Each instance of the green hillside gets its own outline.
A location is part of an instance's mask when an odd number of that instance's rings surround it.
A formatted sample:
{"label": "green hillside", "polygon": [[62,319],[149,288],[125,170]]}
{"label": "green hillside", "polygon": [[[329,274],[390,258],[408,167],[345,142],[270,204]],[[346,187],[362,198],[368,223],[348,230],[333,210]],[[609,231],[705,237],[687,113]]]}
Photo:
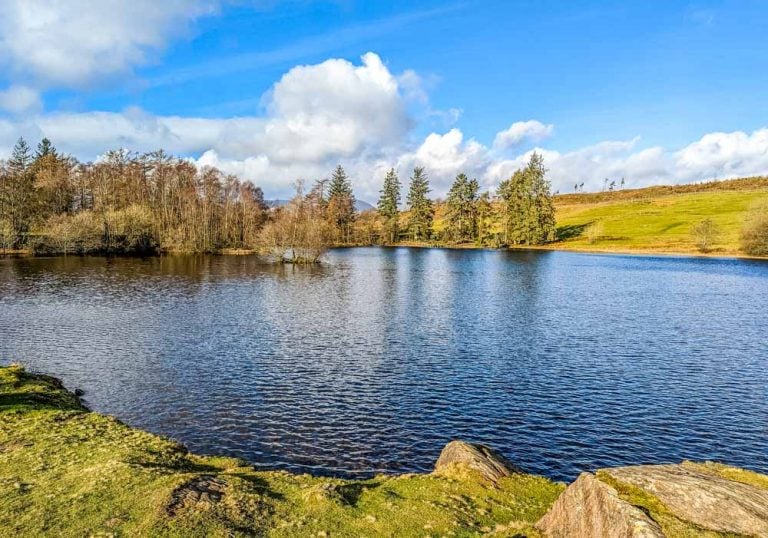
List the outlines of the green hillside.
{"label": "green hillside", "polygon": [[603,251],[637,251],[692,254],[699,253],[692,227],[709,218],[717,225],[718,233],[709,252],[716,255],[741,255],[741,235],[746,221],[754,212],[768,209],[768,178],[748,178],[744,179],[693,185],[661,187],[612,192],[563,195],[556,197],[556,203],[559,241],[551,246],[555,248]]}

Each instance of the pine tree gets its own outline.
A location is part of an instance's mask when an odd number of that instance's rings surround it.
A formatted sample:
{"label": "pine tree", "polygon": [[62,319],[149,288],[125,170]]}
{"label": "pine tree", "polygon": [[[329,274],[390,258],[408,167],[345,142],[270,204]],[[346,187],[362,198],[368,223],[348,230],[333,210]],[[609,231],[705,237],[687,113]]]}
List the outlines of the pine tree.
{"label": "pine tree", "polygon": [[399,229],[398,223],[399,215],[400,191],[401,185],[396,171],[392,168],[386,175],[378,204],[378,213],[385,218],[385,232],[391,244],[397,241]]}
{"label": "pine tree", "polygon": [[40,219],[45,219],[50,216],[69,212],[72,206],[74,193],[72,187],[68,181],[70,161],[67,157],[61,157],[49,139],[43,138],[38,145],[34,160],[31,167],[31,173],[34,178],[34,186],[36,202],[36,216]]}
{"label": "pine tree", "polygon": [[54,146],[48,138],[43,138],[38,145],[36,154],[35,155],[35,159],[38,160],[44,157],[50,156],[54,158],[58,158],[58,153]]}
{"label": "pine tree", "polygon": [[351,226],[355,218],[355,199],[352,189],[351,183],[342,166],[338,164],[331,177],[328,189],[328,202],[326,210],[329,221],[336,228],[338,242],[349,243],[351,236]]}
{"label": "pine tree", "polygon": [[462,173],[457,176],[447,196],[446,202],[447,208],[447,235],[449,239],[457,243],[475,240],[477,233],[477,210],[479,185],[476,179],[469,180],[467,176]]}
{"label": "pine tree", "polygon": [[550,183],[546,178],[546,174],[547,170],[544,166],[543,157],[534,151],[528,166],[528,172],[531,176],[531,181],[533,197],[533,205],[535,209],[535,215],[533,231],[531,235],[531,242],[534,244],[541,244],[555,240],[556,226],[556,222],[554,204]]}
{"label": "pine tree", "polygon": [[499,248],[498,235],[494,233],[494,226],[497,216],[495,208],[490,194],[487,190],[479,196],[477,203],[477,235],[476,240],[478,244]]}
{"label": "pine tree", "polygon": [[428,179],[423,168],[418,167],[414,169],[410,184],[409,192],[407,196],[407,203],[409,211],[409,220],[408,218],[409,229],[415,240],[423,240],[430,238],[432,231],[432,224],[434,216],[434,210],[432,202],[427,196],[430,191]]}
{"label": "pine tree", "polygon": [[12,230],[17,235],[13,243],[20,244],[24,242],[24,236],[29,230],[34,211],[33,196],[34,192],[31,168],[33,160],[29,146],[23,138],[19,138],[12,151],[11,156],[7,162],[8,173],[3,182],[2,204],[4,212],[9,219]]}
{"label": "pine tree", "polygon": [[546,177],[546,170],[543,164],[543,158],[534,151],[527,166],[523,169],[517,170],[510,179],[504,181],[500,184],[498,194],[503,203],[503,207],[505,242],[509,244],[517,244],[536,245],[554,240],[556,227],[554,207],[550,184]]}
{"label": "pine tree", "polygon": [[22,174],[27,172],[33,161],[31,150],[29,146],[22,136],[20,137],[16,143],[12,151],[12,154],[7,163],[9,171],[13,174]]}

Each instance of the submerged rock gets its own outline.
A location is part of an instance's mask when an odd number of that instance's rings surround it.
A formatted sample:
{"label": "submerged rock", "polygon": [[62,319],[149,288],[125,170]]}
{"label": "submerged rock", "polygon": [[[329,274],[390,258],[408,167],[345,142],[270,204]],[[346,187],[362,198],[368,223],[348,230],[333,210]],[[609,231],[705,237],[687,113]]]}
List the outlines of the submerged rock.
{"label": "submerged rock", "polygon": [[663,538],[664,536],[659,525],[638,508],[619,498],[618,493],[615,489],[599,480],[591,473],[582,473],[560,496],[550,511],[536,524],[537,528],[547,536],[554,538],[593,538],[600,537],[623,538]]}
{"label": "submerged rock", "polygon": [[614,468],[604,470],[609,475],[619,481],[641,489],[657,497],[676,517],[708,530],[741,534],[751,536],[768,537],[768,489],[735,481],[684,465],[649,465]]}
{"label": "submerged rock", "polygon": [[482,478],[496,484],[500,479],[522,471],[501,455],[492,449],[484,445],[467,443],[458,439],[447,444],[443,449],[435,465],[434,472],[438,474],[452,476],[461,476],[468,471],[479,474]]}

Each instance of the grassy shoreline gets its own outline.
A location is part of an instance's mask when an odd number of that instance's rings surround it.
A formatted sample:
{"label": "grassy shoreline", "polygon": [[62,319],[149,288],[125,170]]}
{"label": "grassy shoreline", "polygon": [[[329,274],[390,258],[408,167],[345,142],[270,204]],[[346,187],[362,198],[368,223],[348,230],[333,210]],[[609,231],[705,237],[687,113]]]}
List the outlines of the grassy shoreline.
{"label": "grassy shoreline", "polygon": [[[567,485],[516,471],[491,483],[471,468],[457,462],[431,474],[382,475],[366,480],[347,480],[278,471],[258,471],[236,458],[194,455],[178,442],[127,426],[115,418],[90,411],[54,377],[26,372],[21,366],[0,367],[0,534],[4,536],[123,536],[200,537],[216,536],[323,537],[396,536],[541,538],[543,515],[565,509],[574,520],[603,507],[586,498],[573,506],[560,498]],[[611,468],[596,471],[597,479],[612,488],[627,507],[640,507],[671,538],[701,536],[724,538],[737,534],[707,531],[669,510],[656,496],[613,477]],[[753,491],[768,490],[768,476],[716,463],[683,462],[678,468],[694,471],[721,485],[724,479],[756,487]],[[706,485],[691,493],[711,502]],[[582,530],[596,530],[587,519],[581,520]],[[738,487],[729,502],[739,502]],[[738,517],[734,511],[723,517]],[[567,490],[577,487],[578,479]]]}
{"label": "grassy shoreline", "polygon": [[114,418],[91,412],[54,378],[25,372],[20,366],[0,367],[0,534],[6,536],[344,536],[514,536],[540,536],[532,525],[550,508],[565,486],[541,477],[521,473],[502,479],[495,487],[468,473],[378,476],[368,480],[346,480],[277,471],[257,471],[239,459],[195,455],[175,441],[129,427]]}

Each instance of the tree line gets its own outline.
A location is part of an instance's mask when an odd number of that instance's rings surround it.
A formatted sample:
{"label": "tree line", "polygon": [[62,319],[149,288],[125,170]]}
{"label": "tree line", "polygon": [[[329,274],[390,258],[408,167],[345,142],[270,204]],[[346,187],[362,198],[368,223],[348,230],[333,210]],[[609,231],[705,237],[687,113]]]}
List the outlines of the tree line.
{"label": "tree line", "polygon": [[[278,208],[269,208],[260,187],[211,167],[198,168],[190,161],[158,151],[140,154],[124,150],[110,151],[97,161],[84,163],[57,151],[48,139],[41,140],[34,151],[23,138],[18,140],[8,160],[0,162],[0,250],[30,249],[37,252],[66,253],[149,253],[161,251],[212,252],[224,249],[259,250],[281,260],[293,262],[315,262],[329,246],[419,242],[460,244],[467,243],[492,246],[540,244],[554,239],[555,225],[552,196],[541,156],[534,154],[528,164],[501,184],[496,195],[480,191],[478,181],[460,173],[443,202],[430,199],[430,183],[424,168],[414,168],[403,208],[401,197],[401,181],[393,168],[386,175],[376,210],[357,213],[351,180],[340,164],[327,179],[317,180],[307,191],[305,183],[297,183],[296,193],[290,203]],[[435,229],[436,208],[445,210],[440,229]]]}
{"label": "tree line", "polygon": [[[481,193],[479,182],[461,172],[455,179],[444,201],[435,202],[427,196],[430,191],[428,178],[423,168],[415,168],[412,173],[404,212],[399,210],[401,184],[396,171],[392,168],[386,175],[378,204],[378,213],[382,221],[380,238],[386,243],[395,243],[403,241],[428,242],[457,245],[464,244],[499,247],[515,245],[540,245],[554,240],[556,228],[554,201],[541,154],[534,153],[525,167],[516,171],[509,179],[502,181],[495,195],[487,191]],[[435,229],[435,214],[438,206],[444,211],[440,229]]]}

